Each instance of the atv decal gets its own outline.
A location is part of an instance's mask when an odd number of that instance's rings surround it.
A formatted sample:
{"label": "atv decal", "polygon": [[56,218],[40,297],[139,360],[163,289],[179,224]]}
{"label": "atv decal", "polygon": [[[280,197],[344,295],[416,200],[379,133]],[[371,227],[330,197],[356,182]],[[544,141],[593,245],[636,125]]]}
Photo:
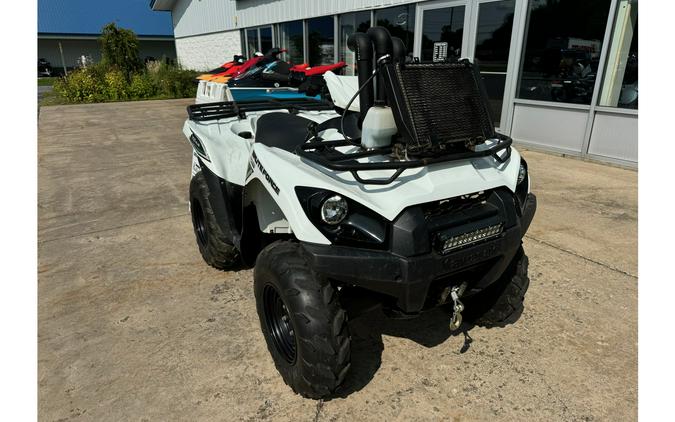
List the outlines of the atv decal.
{"label": "atv decal", "polygon": [[280,190],[276,183],[274,182],[260,162],[255,152],[251,154],[252,161],[251,165],[258,168],[260,172],[264,175],[265,179],[269,184],[270,186],[275,192],[278,196]]}
{"label": "atv decal", "polygon": [[193,178],[201,169],[201,165],[200,167],[199,160],[197,154],[193,152],[192,169],[192,174]]}
{"label": "atv decal", "polygon": [[190,134],[189,140],[194,150],[197,154],[200,157],[210,162],[210,158],[203,145],[201,141],[196,135],[195,133],[191,131],[191,136]]}

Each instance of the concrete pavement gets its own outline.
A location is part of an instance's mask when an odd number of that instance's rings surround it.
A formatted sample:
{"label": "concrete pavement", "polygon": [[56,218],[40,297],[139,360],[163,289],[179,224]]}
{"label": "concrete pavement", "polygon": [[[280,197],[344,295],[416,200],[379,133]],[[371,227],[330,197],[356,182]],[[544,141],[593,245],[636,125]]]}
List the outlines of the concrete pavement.
{"label": "concrete pavement", "polygon": [[530,259],[531,284],[524,313],[516,323],[503,328],[471,328],[464,334],[451,334],[447,328],[448,317],[437,310],[411,321],[390,321],[378,314],[352,321],[353,365],[341,397],[320,403],[294,395],[277,374],[260,332],[252,291],[252,271],[218,272],[203,263],[196,247],[186,204],[190,169],[190,148],[180,131],[189,99],[144,102],[42,107],[39,119],[39,188],[38,349],[39,417],[43,421],[285,420],[303,421],[374,420],[570,420],[633,420],[637,418],[637,172],[524,150],[540,205],[524,244]]}

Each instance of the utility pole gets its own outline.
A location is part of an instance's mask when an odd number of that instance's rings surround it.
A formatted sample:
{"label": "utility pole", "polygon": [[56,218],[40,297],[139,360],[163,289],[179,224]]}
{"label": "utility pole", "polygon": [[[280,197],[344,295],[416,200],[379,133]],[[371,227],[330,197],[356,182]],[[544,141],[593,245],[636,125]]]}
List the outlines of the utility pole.
{"label": "utility pole", "polygon": [[67,70],[64,59],[62,46],[60,41],[59,40],[58,44],[60,52],[60,55],[65,76],[67,76],[68,75]]}

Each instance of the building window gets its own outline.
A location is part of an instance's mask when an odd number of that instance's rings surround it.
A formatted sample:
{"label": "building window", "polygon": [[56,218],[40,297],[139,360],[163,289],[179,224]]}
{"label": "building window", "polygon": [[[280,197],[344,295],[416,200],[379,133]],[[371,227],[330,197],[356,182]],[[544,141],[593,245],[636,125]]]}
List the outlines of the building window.
{"label": "building window", "polygon": [[638,109],[638,29],[637,24],[638,0],[619,0],[613,27],[611,41],[607,55],[607,64],[600,94],[599,105],[603,106]]}
{"label": "building window", "polygon": [[434,43],[439,42],[448,42],[448,57],[459,57],[461,54],[463,35],[465,11],[465,5],[452,7],[426,10],[423,16],[421,50],[421,60],[430,62],[433,58]]}
{"label": "building window", "polygon": [[269,27],[262,27],[259,32],[260,36],[260,41],[261,49],[260,51],[265,55],[269,50],[273,48],[272,35],[272,28],[268,26]]}
{"label": "building window", "polygon": [[332,15],[307,20],[308,44],[308,57],[310,66],[314,66],[330,64],[334,62],[334,19]]}
{"label": "building window", "polygon": [[296,64],[300,64],[304,62],[304,47],[303,22],[299,20],[297,21],[287,22],[279,25],[280,33],[280,39],[281,47],[287,50],[287,53],[291,63]]}
{"label": "building window", "polygon": [[258,29],[249,29],[246,31],[247,39],[247,53],[248,57],[252,57],[254,53],[258,51]]}
{"label": "building window", "polygon": [[412,57],[414,37],[415,17],[415,4],[410,4],[406,5],[398,6],[383,9],[375,10],[375,20],[378,26],[382,26],[388,29],[391,35],[402,39],[407,49],[409,57]]}
{"label": "building window", "polygon": [[531,0],[528,15],[528,24],[518,88],[518,98],[581,104],[590,104],[593,93],[603,39],[610,7],[610,0]]}
{"label": "building window", "polygon": [[350,51],[347,46],[347,40],[349,36],[356,32],[366,32],[371,25],[371,14],[368,10],[362,12],[358,12],[340,15],[339,19],[340,25],[339,54],[339,60],[347,63],[345,70],[345,75],[356,75],[357,73],[355,63],[355,53]]}
{"label": "building window", "polygon": [[502,0],[498,1],[481,3],[479,6],[476,37],[475,60],[479,67],[490,105],[495,125],[500,127],[504,93],[507,75],[507,71],[514,17],[515,0]]}

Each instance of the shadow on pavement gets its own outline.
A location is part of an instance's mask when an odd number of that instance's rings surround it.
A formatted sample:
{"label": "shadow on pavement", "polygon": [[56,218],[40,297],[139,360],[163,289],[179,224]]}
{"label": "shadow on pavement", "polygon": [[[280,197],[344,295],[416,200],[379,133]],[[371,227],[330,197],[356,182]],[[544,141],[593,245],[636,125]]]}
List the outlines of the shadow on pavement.
{"label": "shadow on pavement", "polygon": [[[378,309],[359,316],[351,321],[349,326],[352,337],[351,349],[351,366],[350,371],[342,386],[336,393],[333,398],[344,398],[362,389],[373,379],[381,364],[384,347],[382,335],[406,338],[428,348],[433,348],[445,342],[448,338],[460,336],[464,340],[458,352],[463,354],[470,351],[473,340],[469,333],[476,325],[465,321],[457,331],[451,331],[449,327],[451,316],[450,311],[446,308],[441,307],[422,313],[419,317],[410,319],[392,319],[387,317]],[[502,328],[517,321],[522,313],[522,308],[502,324],[490,326],[486,328]]]}

